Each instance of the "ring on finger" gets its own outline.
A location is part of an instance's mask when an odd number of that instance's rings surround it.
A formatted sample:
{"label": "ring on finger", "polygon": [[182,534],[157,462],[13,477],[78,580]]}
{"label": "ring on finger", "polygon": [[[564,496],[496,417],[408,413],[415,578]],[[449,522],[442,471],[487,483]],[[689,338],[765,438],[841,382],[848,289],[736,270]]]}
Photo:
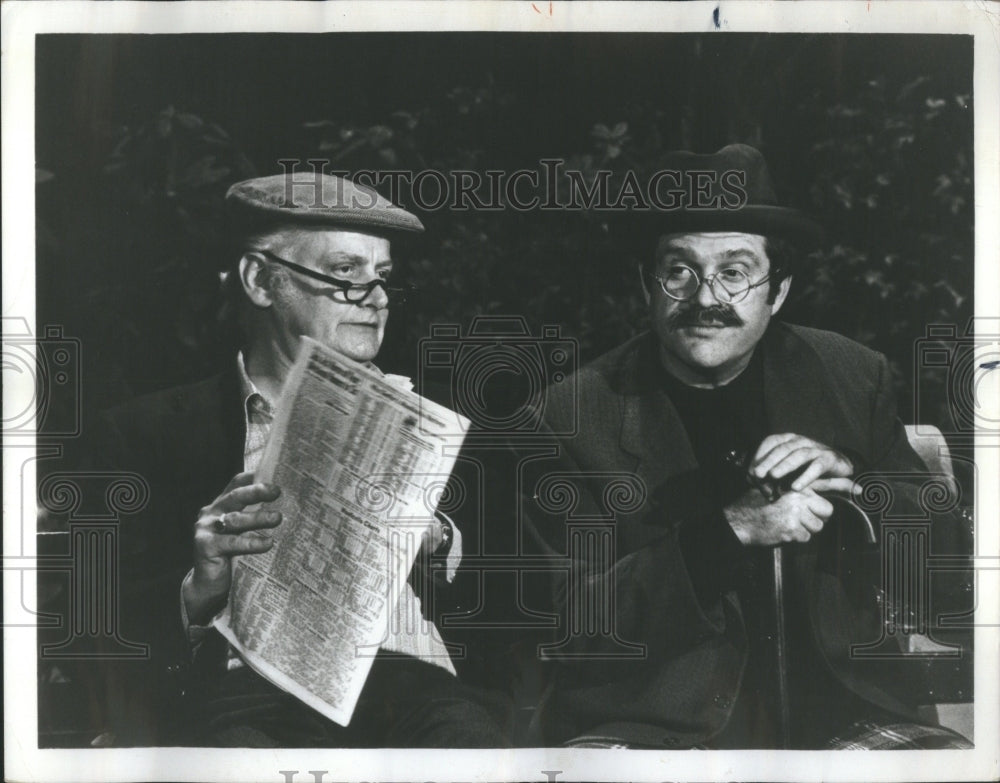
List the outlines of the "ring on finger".
{"label": "ring on finger", "polygon": [[229,524],[227,518],[227,513],[223,513],[214,521],[214,528],[217,533],[226,533],[229,529]]}

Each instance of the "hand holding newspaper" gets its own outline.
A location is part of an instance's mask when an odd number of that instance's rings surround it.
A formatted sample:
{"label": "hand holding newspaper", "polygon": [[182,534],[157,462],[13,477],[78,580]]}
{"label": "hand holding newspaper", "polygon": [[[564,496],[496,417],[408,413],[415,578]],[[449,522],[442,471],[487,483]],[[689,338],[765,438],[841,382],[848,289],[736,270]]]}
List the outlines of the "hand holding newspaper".
{"label": "hand holding newspaper", "polygon": [[284,520],[274,533],[275,545],[266,553],[237,559],[227,609],[215,620],[215,625],[254,670],[340,725],[349,722],[379,646],[384,641],[423,535],[432,523],[438,491],[448,477],[469,423],[466,419],[395,384],[305,336],[300,352],[285,384],[256,480],[280,485],[283,495],[269,507],[282,511]]}

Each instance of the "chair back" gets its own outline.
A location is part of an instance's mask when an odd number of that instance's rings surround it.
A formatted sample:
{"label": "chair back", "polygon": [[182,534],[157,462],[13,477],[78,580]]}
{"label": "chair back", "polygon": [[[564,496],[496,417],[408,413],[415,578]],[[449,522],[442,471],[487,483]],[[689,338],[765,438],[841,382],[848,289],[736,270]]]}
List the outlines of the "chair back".
{"label": "chair back", "polygon": [[954,468],[948,445],[944,436],[938,428],[930,425],[919,425],[919,433],[917,425],[906,425],[905,429],[909,444],[925,464],[929,472],[947,475],[953,483],[955,479]]}

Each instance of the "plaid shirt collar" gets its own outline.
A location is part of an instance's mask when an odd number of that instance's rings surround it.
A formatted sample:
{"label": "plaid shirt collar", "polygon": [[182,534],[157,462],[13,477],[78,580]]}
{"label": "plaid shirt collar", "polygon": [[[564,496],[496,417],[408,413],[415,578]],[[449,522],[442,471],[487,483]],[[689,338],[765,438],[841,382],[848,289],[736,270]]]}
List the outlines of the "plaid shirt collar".
{"label": "plaid shirt collar", "polygon": [[243,407],[244,413],[248,420],[255,413],[259,413],[271,418],[274,412],[274,406],[273,402],[264,397],[248,375],[245,364],[244,354],[241,350],[237,356],[237,370],[241,396],[244,402]]}
{"label": "plaid shirt collar", "polygon": [[[267,400],[255,385],[247,373],[243,351],[239,351],[237,357],[237,371],[241,395],[244,401],[244,410],[248,415],[256,409],[268,416],[273,416],[274,408],[274,401]],[[382,372],[374,363],[368,362],[364,366],[381,376],[386,382],[406,391],[411,391],[415,388],[412,380],[406,376]]]}

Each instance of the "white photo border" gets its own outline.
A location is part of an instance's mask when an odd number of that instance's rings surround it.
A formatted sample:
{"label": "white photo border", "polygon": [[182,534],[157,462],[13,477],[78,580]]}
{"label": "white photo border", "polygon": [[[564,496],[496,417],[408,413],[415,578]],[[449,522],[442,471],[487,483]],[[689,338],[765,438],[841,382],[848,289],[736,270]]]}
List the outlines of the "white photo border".
{"label": "white photo border", "polygon": [[[32,2],[11,0],[2,4],[3,183],[3,316],[35,323],[34,82],[35,35],[42,33],[336,32],[361,31],[507,31],[523,34],[575,31],[701,33],[762,32],[964,34],[974,36],[976,317],[1000,317],[1000,54],[1000,8],[988,2],[905,1],[687,2],[374,2],[301,3],[291,2]],[[977,487],[979,594],[976,636],[975,751],[707,752],[567,749],[463,750],[235,750],[186,748],[43,750],[37,749],[37,663],[33,628],[12,626],[4,628],[5,774],[9,780],[114,781],[141,780],[206,781],[312,781],[323,770],[322,781],[363,780],[481,781],[506,780],[710,781],[715,780],[859,781],[996,779],[998,774],[1000,609],[1000,552],[998,482],[985,480]],[[23,579],[14,560],[34,557],[33,529],[33,491],[35,480],[32,461],[4,465],[4,622],[34,605],[34,579]],[[996,445],[979,442],[975,453],[980,476],[1000,476],[1000,457]],[[4,408],[30,392],[15,385],[4,389]]]}

